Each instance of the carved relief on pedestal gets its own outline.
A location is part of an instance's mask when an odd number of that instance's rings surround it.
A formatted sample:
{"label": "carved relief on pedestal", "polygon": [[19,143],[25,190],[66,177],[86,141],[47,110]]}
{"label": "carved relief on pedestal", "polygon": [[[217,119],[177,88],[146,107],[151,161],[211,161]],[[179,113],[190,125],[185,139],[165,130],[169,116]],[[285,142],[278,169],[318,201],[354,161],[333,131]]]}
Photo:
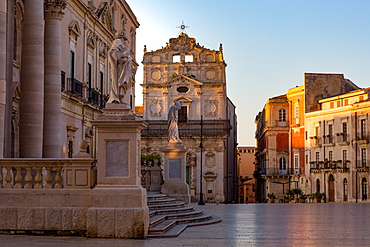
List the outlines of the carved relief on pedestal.
{"label": "carved relief on pedestal", "polygon": [[161,117],[162,107],[162,100],[150,100],[149,106],[150,112],[150,116],[153,117]]}
{"label": "carved relief on pedestal", "polygon": [[218,104],[217,100],[205,100],[205,117],[216,117],[217,115],[217,104]]}
{"label": "carved relief on pedestal", "polygon": [[207,152],[205,155],[205,165],[209,168],[211,168],[215,166],[216,165],[215,162],[215,154],[212,152]]}

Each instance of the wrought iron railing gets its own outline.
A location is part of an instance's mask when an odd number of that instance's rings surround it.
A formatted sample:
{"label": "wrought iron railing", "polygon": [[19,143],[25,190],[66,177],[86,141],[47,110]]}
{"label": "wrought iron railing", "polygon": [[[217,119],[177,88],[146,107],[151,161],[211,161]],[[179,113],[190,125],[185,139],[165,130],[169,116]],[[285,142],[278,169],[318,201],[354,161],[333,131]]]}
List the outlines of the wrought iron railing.
{"label": "wrought iron railing", "polygon": [[264,175],[268,176],[281,175],[295,175],[302,174],[303,170],[302,168],[290,168],[286,169],[274,168],[264,168],[266,169],[262,169],[261,174]]}
{"label": "wrought iron railing", "polygon": [[[231,127],[228,120],[203,120],[203,136],[212,136],[229,135]],[[151,121],[147,121],[149,124],[147,128],[142,130],[142,137],[149,136],[168,136],[168,130],[167,121]],[[201,132],[200,125],[200,121],[194,120],[188,120],[188,123],[179,123],[178,127],[179,129],[179,133],[180,137],[183,136],[200,136]]]}

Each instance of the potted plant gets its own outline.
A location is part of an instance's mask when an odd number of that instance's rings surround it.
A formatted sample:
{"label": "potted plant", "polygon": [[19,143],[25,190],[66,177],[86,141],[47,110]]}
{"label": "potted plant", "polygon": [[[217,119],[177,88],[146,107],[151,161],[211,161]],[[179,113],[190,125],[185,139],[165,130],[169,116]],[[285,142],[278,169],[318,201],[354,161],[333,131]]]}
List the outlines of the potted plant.
{"label": "potted plant", "polygon": [[268,193],[267,196],[270,200],[270,203],[275,203],[276,198],[277,198],[275,194],[273,193]]}
{"label": "potted plant", "polygon": [[307,198],[307,195],[306,195],[302,193],[302,194],[299,195],[300,203],[305,203]]}
{"label": "potted plant", "polygon": [[302,192],[301,189],[297,188],[293,189],[292,190],[292,191],[295,196],[295,198],[294,198],[296,203],[300,202],[299,201],[299,196]]}
{"label": "potted plant", "polygon": [[321,203],[322,197],[326,194],[319,192],[317,192],[313,194],[316,199],[317,204],[318,203]]}
{"label": "potted plant", "polygon": [[291,198],[291,195],[289,194],[284,194],[284,203],[289,203]]}

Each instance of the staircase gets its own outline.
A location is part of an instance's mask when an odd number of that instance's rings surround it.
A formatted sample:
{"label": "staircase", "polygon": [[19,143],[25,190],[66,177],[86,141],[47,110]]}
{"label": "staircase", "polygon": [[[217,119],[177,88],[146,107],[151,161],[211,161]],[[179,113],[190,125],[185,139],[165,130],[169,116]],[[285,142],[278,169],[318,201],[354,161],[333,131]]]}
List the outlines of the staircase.
{"label": "staircase", "polygon": [[188,227],[205,225],[218,223],[221,222],[221,218],[206,213],[202,210],[198,210],[195,206],[187,205],[183,202],[162,194],[148,194],[148,205],[150,212],[150,220],[148,238],[163,238],[176,237],[184,231]]}

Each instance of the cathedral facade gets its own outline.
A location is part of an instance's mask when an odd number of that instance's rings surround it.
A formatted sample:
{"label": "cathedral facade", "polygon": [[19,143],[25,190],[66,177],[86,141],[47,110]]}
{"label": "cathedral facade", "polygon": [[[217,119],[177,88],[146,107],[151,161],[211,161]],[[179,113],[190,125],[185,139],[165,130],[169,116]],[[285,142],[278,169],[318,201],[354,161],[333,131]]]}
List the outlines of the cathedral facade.
{"label": "cathedral facade", "polygon": [[183,144],[188,151],[186,161],[186,179],[189,186],[191,195],[193,200],[198,200],[200,191],[200,179],[204,179],[202,189],[205,202],[225,202],[235,200],[236,166],[236,122],[235,107],[227,96],[226,89],[226,64],[223,57],[222,44],[217,51],[208,49],[196,42],[196,39],[189,37],[185,32],[181,32],[177,38],[171,38],[164,48],[154,51],[148,51],[144,48],[143,68],[144,72],[143,86],[143,118],[149,125],[142,133],[142,141],[141,146],[142,154],[153,154],[163,156],[161,148],[167,145],[167,114],[170,107],[177,101],[181,102],[182,106],[178,113],[179,134]]}

